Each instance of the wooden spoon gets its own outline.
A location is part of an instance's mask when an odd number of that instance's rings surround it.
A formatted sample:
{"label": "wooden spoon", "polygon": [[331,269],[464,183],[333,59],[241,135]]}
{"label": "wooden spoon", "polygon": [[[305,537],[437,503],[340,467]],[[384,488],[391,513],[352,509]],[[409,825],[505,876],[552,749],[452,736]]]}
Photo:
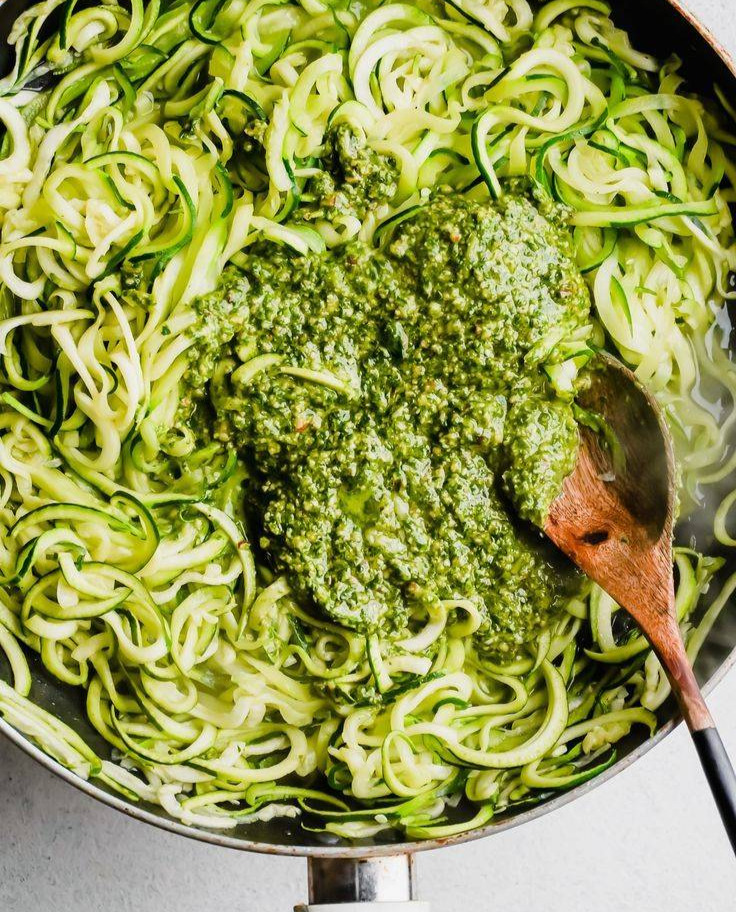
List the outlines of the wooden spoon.
{"label": "wooden spoon", "polygon": [[676,614],[672,551],[672,537],[675,496],[675,469],[671,438],[658,403],[627,368],[609,355],[601,355],[591,374],[590,384],[577,399],[585,410],[604,419],[606,432],[580,425],[581,442],[576,467],[564,483],[562,491],[552,505],[543,531],[565,554],[620,605],[635,620],[657,654],[668,676],[692,736],[732,846],[736,853],[736,777],[687,657]]}

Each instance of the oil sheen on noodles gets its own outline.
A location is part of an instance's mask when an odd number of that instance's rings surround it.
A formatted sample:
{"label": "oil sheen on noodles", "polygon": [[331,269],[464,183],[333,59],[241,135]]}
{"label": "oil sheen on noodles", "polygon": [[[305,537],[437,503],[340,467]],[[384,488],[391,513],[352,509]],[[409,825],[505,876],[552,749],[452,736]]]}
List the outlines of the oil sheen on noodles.
{"label": "oil sheen on noodles", "polygon": [[[480,825],[505,808],[576,785],[614,762],[616,743],[634,727],[652,730],[669,685],[642,636],[616,623],[616,605],[595,586],[569,603],[564,619],[541,637],[534,654],[500,666],[475,653],[470,635],[479,621],[473,605],[445,602],[399,651],[310,615],[292,598],[287,582],[256,567],[238,515],[239,466],[216,448],[197,450],[187,433],[173,434],[196,297],[210,290],[223,267],[262,237],[305,251],[322,251],[355,237],[377,240],[440,184],[479,199],[502,194],[504,177],[528,175],[569,209],[578,262],[590,285],[595,314],[593,342],[615,350],[661,398],[676,438],[682,474],[681,514],[732,474],[736,455],[727,445],[735,420],[736,375],[727,354],[729,278],[736,256],[729,204],[734,203],[733,111],[717,89],[721,109],[688,93],[676,59],[662,62],[634,49],[601,0],[560,0],[534,7],[525,0],[419,0],[415,3],[231,0],[109,2],[78,9],[74,0],[45,0],[20,16],[11,33],[17,63],[0,85],[0,308],[0,646],[12,668],[11,684],[0,683],[0,713],[66,767],[197,826],[225,828],[280,815],[301,817],[303,827],[360,838],[394,826],[411,838],[446,836]],[[398,170],[396,197],[366,217],[293,222],[330,125],[347,123]],[[677,608],[693,658],[735,585],[724,579],[705,614],[695,608],[722,562],[680,547],[676,550]],[[67,726],[35,705],[26,650],[35,651],[55,679],[85,689],[88,719],[111,746],[111,759],[101,759]],[[592,352],[559,346],[549,370],[552,383],[563,392]],[[736,496],[727,490],[714,524],[717,540],[733,547],[729,515]],[[382,702],[360,703],[361,685],[380,676]],[[246,134],[266,150],[257,160],[239,152]],[[325,681],[340,685],[344,700],[331,701]]]}

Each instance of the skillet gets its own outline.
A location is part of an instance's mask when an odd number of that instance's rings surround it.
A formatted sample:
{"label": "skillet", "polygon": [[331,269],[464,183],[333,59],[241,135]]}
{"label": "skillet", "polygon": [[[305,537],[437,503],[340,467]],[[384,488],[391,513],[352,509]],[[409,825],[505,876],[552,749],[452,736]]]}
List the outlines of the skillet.
{"label": "skillet", "polygon": [[[56,775],[88,795],[137,820],[217,846],[278,855],[305,856],[309,863],[309,912],[348,912],[375,907],[383,912],[426,912],[428,905],[414,900],[413,853],[482,838],[526,823],[552,811],[586,793],[621,772],[668,735],[681,720],[674,700],[667,701],[659,712],[660,727],[654,737],[645,739],[634,733],[618,744],[618,761],[602,774],[568,791],[547,798],[529,809],[515,807],[481,828],[449,838],[404,843],[387,831],[371,839],[356,842],[306,832],[284,817],[239,827],[225,834],[182,824],[158,807],[134,804],[100,784],[83,780],[60,765],[0,718],[0,733]],[[730,98],[736,101],[736,64],[718,41],[678,0],[612,0],[614,22],[630,33],[636,47],[664,58],[674,53],[682,57],[690,88],[712,98],[714,82]],[[86,721],[82,693],[53,680],[35,657],[29,657],[34,677],[33,700],[76,730],[101,757],[109,755],[109,747]],[[736,612],[723,611],[698,657],[695,670],[706,694],[736,662]],[[715,555],[720,551],[727,560],[722,572],[725,576],[736,570],[736,558],[712,543],[712,519],[717,501],[715,497],[684,530],[685,538],[695,537],[698,548]],[[17,15],[30,5],[32,0],[0,0],[0,73],[11,64],[6,37]],[[0,679],[9,680],[11,671],[0,657]],[[736,337],[732,333],[731,348],[736,354]]]}

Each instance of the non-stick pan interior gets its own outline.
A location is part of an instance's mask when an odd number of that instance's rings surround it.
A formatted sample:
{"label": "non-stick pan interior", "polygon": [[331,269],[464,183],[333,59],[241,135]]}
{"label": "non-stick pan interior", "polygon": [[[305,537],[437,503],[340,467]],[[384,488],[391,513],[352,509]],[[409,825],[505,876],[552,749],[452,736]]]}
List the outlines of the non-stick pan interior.
{"label": "non-stick pan interior", "polygon": [[[0,729],[53,770],[90,794],[131,815],[189,836],[232,847],[285,854],[379,854],[410,848],[387,833],[379,834],[375,839],[352,845],[333,837],[311,834],[301,829],[298,821],[280,819],[241,827],[224,834],[183,826],[156,807],[131,804],[103,786],[78,779],[45,756],[5,723],[0,720]],[[736,103],[736,76],[708,39],[685,16],[666,0],[618,0],[614,4],[614,17],[618,24],[630,32],[637,47],[665,58],[674,52],[683,59],[685,73],[693,90],[712,97],[714,82]],[[662,727],[654,739],[646,742],[634,735],[619,744],[619,761],[603,775],[567,793],[553,796],[531,809],[518,809],[498,818],[485,828],[449,841],[461,841],[517,825],[551,810],[595,786],[632,762],[673,727],[677,719],[675,703],[671,700],[660,711]],[[40,662],[31,657],[34,679],[32,697],[37,704],[52,712],[76,729],[101,756],[108,756],[109,747],[86,721],[82,691],[61,685],[50,677]],[[727,609],[722,613],[698,659],[696,669],[701,682],[713,681],[729,667],[736,654],[736,613]],[[25,0],[0,0],[0,72],[5,72],[11,63],[6,42],[8,32],[17,15],[31,4]],[[712,542],[712,508],[706,507],[684,533],[686,541],[695,536],[697,546],[708,553],[718,553]],[[727,562],[721,578],[736,570],[736,559],[724,552]],[[436,847],[438,842],[412,843],[411,850]],[[0,677],[9,680],[9,668],[0,657]],[[468,816],[461,806],[457,811],[459,818]]]}

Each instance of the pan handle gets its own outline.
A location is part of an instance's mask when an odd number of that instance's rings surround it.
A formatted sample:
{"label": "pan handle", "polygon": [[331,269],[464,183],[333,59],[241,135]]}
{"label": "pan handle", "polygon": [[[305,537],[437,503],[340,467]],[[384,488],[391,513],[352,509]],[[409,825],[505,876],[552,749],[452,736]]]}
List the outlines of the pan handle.
{"label": "pan handle", "polygon": [[302,905],[295,907],[295,912],[430,912],[430,907],[428,903],[420,901],[396,902],[361,902],[330,904]]}
{"label": "pan handle", "polygon": [[309,859],[309,904],[296,906],[295,912],[375,912],[429,912],[429,904],[415,900],[415,879],[413,855],[394,855],[374,858],[346,858],[334,857]]}

